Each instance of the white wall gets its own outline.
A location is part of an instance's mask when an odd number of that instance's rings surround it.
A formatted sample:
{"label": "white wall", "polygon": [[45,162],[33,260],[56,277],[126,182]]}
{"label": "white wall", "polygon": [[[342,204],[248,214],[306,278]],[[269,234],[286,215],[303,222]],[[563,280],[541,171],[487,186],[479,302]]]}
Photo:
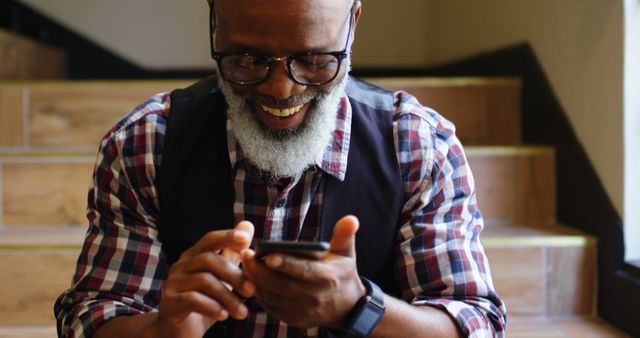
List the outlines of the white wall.
{"label": "white wall", "polygon": [[425,20],[427,11],[427,2],[423,0],[364,0],[362,14],[356,33],[356,38],[353,50],[353,65],[364,67],[377,66],[392,67],[400,65],[402,67],[423,66],[428,58],[427,52],[428,44],[425,33],[429,22]]}
{"label": "white wall", "polygon": [[[151,69],[176,68],[205,68],[213,66],[208,52],[208,8],[206,0],[44,0],[18,0],[42,12],[68,27],[111,51],[140,66]],[[365,1],[364,14],[357,30],[358,37],[354,46],[353,64],[359,66],[370,66],[374,65],[391,66],[399,64],[406,66],[418,66],[424,64],[426,57],[426,44],[424,33],[428,22],[423,19],[427,4],[422,0],[405,0],[385,1]]]}
{"label": "white wall", "polygon": [[626,259],[640,260],[640,0],[625,0],[625,42],[624,65],[625,72],[624,85],[624,95],[625,173],[625,229]]}
{"label": "white wall", "polygon": [[465,0],[428,0],[427,18],[428,63],[437,63],[509,45],[519,41],[530,41],[553,88],[604,184],[606,190],[618,211],[623,214],[623,99],[622,95],[623,75],[623,8],[621,0],[541,0],[531,1],[497,0],[470,1]]}
{"label": "white wall", "polygon": [[208,28],[208,6],[206,0],[19,0],[31,7],[44,13],[59,22],[113,52],[136,64],[150,69],[159,68],[205,68],[213,65],[209,55]]}

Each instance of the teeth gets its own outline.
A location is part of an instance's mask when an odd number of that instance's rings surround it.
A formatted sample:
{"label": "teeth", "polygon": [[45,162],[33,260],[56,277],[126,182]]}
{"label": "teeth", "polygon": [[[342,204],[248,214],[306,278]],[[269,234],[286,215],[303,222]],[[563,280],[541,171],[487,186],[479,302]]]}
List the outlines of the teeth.
{"label": "teeth", "polygon": [[263,110],[277,117],[287,117],[294,114],[300,110],[302,108],[304,104],[300,105],[284,109],[278,109],[269,107],[262,105],[261,106]]}

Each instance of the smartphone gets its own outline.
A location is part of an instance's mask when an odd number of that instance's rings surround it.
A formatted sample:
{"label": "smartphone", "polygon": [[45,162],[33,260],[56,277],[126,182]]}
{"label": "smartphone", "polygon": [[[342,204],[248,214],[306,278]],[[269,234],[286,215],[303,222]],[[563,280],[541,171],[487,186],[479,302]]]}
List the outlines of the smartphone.
{"label": "smartphone", "polygon": [[305,258],[315,259],[319,259],[325,256],[328,252],[330,245],[328,242],[320,241],[315,242],[307,241],[283,241],[279,240],[275,241],[267,240],[259,240],[256,244],[256,257],[261,258],[270,253],[279,253],[297,256]]}

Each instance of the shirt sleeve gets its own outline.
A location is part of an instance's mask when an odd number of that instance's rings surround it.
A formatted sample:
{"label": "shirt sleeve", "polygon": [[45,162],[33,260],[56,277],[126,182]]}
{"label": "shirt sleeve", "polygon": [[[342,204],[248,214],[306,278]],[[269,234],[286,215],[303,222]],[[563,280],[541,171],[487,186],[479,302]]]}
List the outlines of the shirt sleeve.
{"label": "shirt sleeve", "polygon": [[91,337],[100,324],[115,316],[138,314],[157,310],[167,270],[167,264],[158,239],[158,197],[153,183],[159,166],[165,130],[165,119],[168,108],[168,94],[158,94],[137,108],[110,131],[102,140],[94,169],[92,184],[89,191],[87,214],[89,225],[73,279],[72,286],[57,299],[54,309],[57,321],[58,335],[62,337]]}
{"label": "shirt sleeve", "polygon": [[421,106],[415,98],[403,92],[397,92],[395,97],[394,128],[395,141],[406,194],[397,242],[399,281],[405,299],[417,306],[433,306],[446,310],[456,322],[465,336],[474,337],[503,337],[506,323],[506,308],[494,288],[490,273],[489,264],[480,240],[480,234],[483,228],[483,219],[476,202],[474,181],[462,146],[456,136],[454,126],[431,109]]}

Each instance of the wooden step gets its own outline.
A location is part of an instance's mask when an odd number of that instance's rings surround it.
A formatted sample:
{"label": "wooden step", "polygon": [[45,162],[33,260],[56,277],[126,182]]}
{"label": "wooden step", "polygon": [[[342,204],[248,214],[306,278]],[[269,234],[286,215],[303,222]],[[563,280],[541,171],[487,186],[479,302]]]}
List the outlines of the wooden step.
{"label": "wooden step", "polygon": [[0,108],[0,116],[7,115],[13,116],[9,124],[2,126],[0,130],[22,130],[22,140],[16,135],[10,142],[0,145],[0,147],[14,147],[19,144],[18,148],[69,147],[96,149],[102,136],[118,121],[137,106],[156,93],[187,86],[191,81],[52,81],[48,82],[28,82],[0,84]]}
{"label": "wooden step", "polygon": [[509,318],[506,337],[525,338],[533,338],[537,337],[554,338],[630,338],[632,337],[610,325],[596,318],[549,319],[529,318]]}
{"label": "wooden step", "polygon": [[495,286],[507,305],[507,311],[511,317],[523,316],[544,318],[586,316],[595,315],[596,285],[596,242],[594,238],[572,229],[556,225],[549,225],[529,227],[513,225],[491,225],[485,227],[483,234],[483,243],[490,262]]}
{"label": "wooden step", "polygon": [[[157,81],[68,81],[0,83],[0,136],[0,148],[33,148],[70,147],[95,149],[101,137],[120,119],[138,105],[156,93],[185,87],[194,82],[189,80],[161,80]],[[518,144],[520,139],[518,106],[520,85],[518,80],[509,79],[455,78],[370,79],[376,83],[390,89],[405,88],[420,98],[422,104],[432,106],[457,124],[458,136],[467,144]]]}
{"label": "wooden step", "polygon": [[[517,318],[509,319],[507,330],[507,337],[523,338],[538,338],[542,337],[549,338],[632,338],[623,332],[596,318],[586,318],[555,320],[532,318]],[[33,327],[0,327],[0,338],[53,338],[57,337],[55,327],[51,326]]]}
{"label": "wooden step", "polygon": [[47,79],[60,79],[64,77],[66,73],[66,59],[65,54],[62,50],[39,43],[31,39],[0,28],[0,80],[24,80]]}
{"label": "wooden step", "polygon": [[0,327],[0,338],[57,338],[56,327],[54,326],[7,326],[5,327]]}
{"label": "wooden step", "polygon": [[[595,292],[595,239],[567,228],[557,226],[531,227],[495,225],[486,227],[483,240],[490,263],[496,288],[505,301],[510,317],[549,318],[587,317],[594,314]],[[0,327],[13,326],[53,326],[52,306],[57,296],[69,286],[79,251],[84,238],[85,227],[57,227],[27,227],[6,229],[0,233],[0,292],[5,296],[0,299]],[[46,278],[34,278],[34,276],[46,276]]]}
{"label": "wooden step", "polygon": [[[96,155],[96,150],[71,152],[28,152],[0,153],[0,227],[6,227],[38,225],[86,225],[85,213],[87,194]],[[519,147],[466,147],[467,155],[473,171],[477,188],[477,198],[487,224],[553,224],[555,214],[554,153],[549,147]]]}
{"label": "wooden step", "polygon": [[466,151],[471,168],[474,175],[478,203],[487,224],[551,224],[555,223],[556,203],[555,178],[555,154],[553,149],[549,147],[532,147],[514,146],[502,147],[480,146],[478,147],[467,147]]}
{"label": "wooden step", "polygon": [[96,154],[88,152],[80,153],[30,153],[0,154],[0,228],[10,228],[16,226],[45,225],[83,225],[87,223],[85,215],[88,188],[91,180]]}
{"label": "wooden step", "polygon": [[456,125],[457,134],[464,144],[471,145],[510,145],[519,144],[521,139],[520,116],[520,100],[521,84],[519,80],[514,78],[492,78],[459,77],[455,78],[371,78],[367,80],[381,87],[391,90],[404,90],[415,96],[422,104],[433,108]]}
{"label": "wooden step", "polygon": [[[27,227],[20,229],[6,229],[0,232],[0,292],[3,296],[0,300],[0,328],[11,327],[55,326],[55,319],[53,313],[53,304],[62,291],[70,286],[80,248],[84,237],[85,229],[80,227],[59,227],[53,228]],[[11,334],[18,337],[25,332],[17,330]],[[50,330],[45,330],[42,336],[49,336]],[[0,337],[4,334],[9,334],[0,330]]]}

